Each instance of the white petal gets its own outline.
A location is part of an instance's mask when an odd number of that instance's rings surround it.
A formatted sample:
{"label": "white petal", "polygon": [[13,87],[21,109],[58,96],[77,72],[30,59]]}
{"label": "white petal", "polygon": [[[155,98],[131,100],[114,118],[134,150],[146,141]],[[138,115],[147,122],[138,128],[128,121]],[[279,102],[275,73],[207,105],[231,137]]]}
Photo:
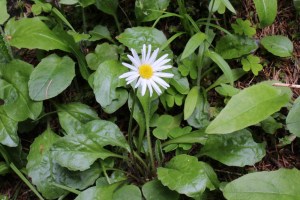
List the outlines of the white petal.
{"label": "white petal", "polygon": [[138,73],[134,71],[131,71],[127,72],[119,76],[119,78],[126,78],[131,76],[135,74],[139,74]]}
{"label": "white petal", "polygon": [[127,55],[127,56],[135,66],[137,69],[140,65],[140,60],[138,59],[136,59],[130,55]]}
{"label": "white petal", "polygon": [[167,54],[164,55],[154,62],[152,65],[154,68],[157,67],[159,67],[169,62],[171,59],[167,59],[165,58],[169,55]]}
{"label": "white petal", "polygon": [[146,46],[144,43],[142,50],[142,62],[140,63],[145,63],[146,53]]}
{"label": "white petal", "polygon": [[139,78],[139,79],[136,84],[134,88],[138,88],[140,86],[142,79],[143,78]]}
{"label": "white petal", "polygon": [[152,47],[149,43],[148,48],[148,50],[147,55],[145,59],[145,63],[149,63],[149,59],[151,54],[151,49]]}
{"label": "white petal", "polygon": [[131,50],[133,57],[136,61],[137,63],[138,61],[138,65],[137,66],[141,65],[140,59],[137,53],[134,49],[131,49]]}
{"label": "white petal", "polygon": [[154,90],[156,91],[159,96],[162,92],[158,85],[151,79],[149,81],[151,85],[152,85]]}
{"label": "white petal", "polygon": [[153,68],[154,71],[163,71],[163,70],[172,68],[172,65],[164,65],[162,66]]}
{"label": "white petal", "polygon": [[130,80],[134,80],[138,78],[139,76],[139,74],[135,74],[133,75],[132,75],[125,79],[127,81],[133,82]]}
{"label": "white petal", "polygon": [[147,85],[146,80],[142,79],[142,84],[141,82],[142,88],[142,96],[144,96],[146,91]]}
{"label": "white petal", "polygon": [[160,77],[172,78],[174,75],[174,74],[162,72],[155,72],[154,75]]}
{"label": "white petal", "polygon": [[152,96],[153,92],[152,86],[149,80],[147,81],[146,82],[149,89],[150,94],[150,98]]}
{"label": "white petal", "polygon": [[159,68],[164,65],[170,61],[172,60],[170,59],[166,59],[164,60],[163,60],[158,63],[154,63],[152,66],[154,69]]}
{"label": "white petal", "polygon": [[153,65],[152,64],[155,60],[158,54],[159,50],[159,48],[157,48],[153,53],[149,59],[148,62],[149,65]]}
{"label": "white petal", "polygon": [[169,84],[167,83],[162,79],[156,76],[154,76],[152,77],[153,81],[154,81],[163,87],[163,88],[167,89],[169,86]]}
{"label": "white petal", "polygon": [[128,68],[132,70],[137,71],[138,69],[138,68],[134,66],[124,62],[122,62],[122,66],[123,65]]}

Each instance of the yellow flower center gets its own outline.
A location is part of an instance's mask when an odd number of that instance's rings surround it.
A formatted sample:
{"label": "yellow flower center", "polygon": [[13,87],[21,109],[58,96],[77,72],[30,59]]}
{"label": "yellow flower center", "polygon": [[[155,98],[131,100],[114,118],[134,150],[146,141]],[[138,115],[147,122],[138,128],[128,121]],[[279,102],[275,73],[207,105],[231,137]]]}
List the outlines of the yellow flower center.
{"label": "yellow flower center", "polygon": [[149,79],[151,78],[153,74],[153,70],[151,66],[152,65],[144,64],[140,66],[139,69],[139,73],[141,77],[145,79]]}

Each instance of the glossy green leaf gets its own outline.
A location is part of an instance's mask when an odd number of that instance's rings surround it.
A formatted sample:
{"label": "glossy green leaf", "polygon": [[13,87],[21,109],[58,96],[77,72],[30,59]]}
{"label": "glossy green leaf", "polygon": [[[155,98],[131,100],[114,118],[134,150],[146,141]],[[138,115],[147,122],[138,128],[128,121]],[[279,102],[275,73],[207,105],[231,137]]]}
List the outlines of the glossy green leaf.
{"label": "glossy green leaf", "polygon": [[117,35],[117,40],[121,43],[129,48],[132,48],[139,52],[141,51],[143,45],[146,44],[150,44],[152,45],[152,49],[158,48],[167,41],[167,40],[163,32],[151,27],[134,27],[132,28],[127,28],[123,33],[118,36]]}
{"label": "glossy green leaf", "polygon": [[89,41],[95,41],[99,40],[106,39],[110,41],[113,41],[111,37],[110,33],[107,27],[106,26],[98,25],[96,26],[95,26],[93,30],[89,31],[90,36],[91,34],[91,39],[90,37]]}
{"label": "glossy green leaf", "polygon": [[19,138],[17,132],[18,127],[18,123],[9,117],[7,115],[4,111],[3,108],[0,107],[0,143],[7,146],[12,147],[16,147],[19,143]]}
{"label": "glossy green leaf", "polygon": [[165,146],[171,144],[193,144],[197,143],[202,144],[204,145],[207,139],[207,137],[204,131],[202,130],[196,130],[198,131],[194,131],[188,134],[183,135],[170,140],[169,140],[161,145]]}
{"label": "glossy green leaf", "polygon": [[127,90],[123,88],[119,88],[124,80],[119,79],[119,76],[127,71],[126,67],[125,67],[117,61],[109,60],[102,63],[97,69],[95,74],[93,83],[94,87],[94,93],[96,97],[97,102],[101,105],[105,112],[109,113],[113,113],[126,103],[128,96]]}
{"label": "glossy green leaf", "polygon": [[295,169],[278,169],[280,170],[269,172],[257,172],[248,174],[241,177],[231,182],[226,185],[223,191],[224,196],[229,200],[239,200],[243,199],[260,200],[293,200],[300,199],[300,185],[297,183],[300,178],[300,174],[299,170]]}
{"label": "glossy green leaf", "polygon": [[195,110],[199,95],[199,88],[198,86],[194,86],[190,91],[187,96],[185,101],[184,108],[184,120],[186,120],[191,116],[194,111]]}
{"label": "glossy green leaf", "polygon": [[277,13],[277,0],[254,0],[254,4],[260,21],[260,25],[263,27],[265,27],[271,25],[274,21],[276,17]]}
{"label": "glossy green leaf", "polygon": [[97,45],[97,46],[94,53],[89,53],[86,57],[87,62],[90,69],[95,70],[97,70],[98,66],[102,63],[107,60],[118,60],[117,46],[108,44],[109,43],[103,43],[99,45]]}
{"label": "glossy green leaf", "polygon": [[62,4],[69,5],[73,5],[79,3],[82,7],[86,7],[90,5],[95,3],[95,0],[60,0],[59,3]]}
{"label": "glossy green leaf", "polygon": [[26,168],[28,171],[28,176],[31,177],[33,184],[35,184],[44,197],[51,199],[57,198],[62,195],[66,194],[68,192],[61,189],[51,184],[55,182],[55,178],[53,176],[55,172],[55,168],[53,168],[51,161],[51,157],[49,153],[49,150],[55,141],[59,139],[59,136],[57,135],[49,129],[48,129],[39,136],[35,138],[34,142],[31,145],[29,153],[27,158],[28,162]]}
{"label": "glossy green leaf", "polygon": [[271,86],[270,82],[263,82],[245,89],[240,92],[236,95],[231,98],[225,108],[221,112],[210,124],[206,129],[206,133],[215,134],[224,134],[233,132],[258,123],[263,120],[267,118],[272,114],[280,110],[280,108],[286,105],[289,101],[291,97],[291,93],[290,89],[286,88],[278,88]]}
{"label": "glossy green leaf", "polygon": [[261,39],[261,43],[264,47],[268,51],[273,54],[280,57],[288,57],[292,56],[293,50],[293,44],[290,40],[290,39],[284,36],[276,35],[272,36],[267,36]]}
{"label": "glossy green leaf", "polygon": [[77,102],[73,102],[73,103],[57,105],[57,108],[59,120],[60,124],[67,134],[77,134],[83,125],[90,121],[98,119],[98,115],[95,110],[94,110],[90,107],[87,105]]}
{"label": "glossy green leaf", "polygon": [[7,12],[7,1],[5,0],[0,0],[0,11],[1,9],[0,16],[0,25],[3,25],[5,21],[9,18],[9,14]]}
{"label": "glossy green leaf", "polygon": [[95,0],[96,4],[95,4],[98,9],[107,14],[114,16],[116,15],[119,2],[117,1],[119,0]]}
{"label": "glossy green leaf", "polygon": [[265,155],[265,151],[264,144],[259,144],[254,141],[251,134],[248,130],[244,129],[230,134],[222,135],[210,135],[207,140],[204,146],[201,150],[200,155],[206,155],[228,166],[237,166],[242,167],[246,165],[253,165],[262,159]]}
{"label": "glossy green leaf", "polygon": [[170,85],[174,87],[180,94],[188,94],[189,90],[190,90],[189,87],[189,83],[187,77],[183,77],[179,72],[177,68],[172,68],[172,74],[174,74],[174,76],[170,81]]}
{"label": "glossy green leaf", "polygon": [[247,58],[243,58],[241,61],[242,65],[243,65],[243,69],[246,71],[250,71],[250,70],[252,71],[254,75],[258,75],[258,72],[262,70],[263,68],[263,67],[260,63],[260,58],[256,56],[250,55],[248,55]]}
{"label": "glossy green leaf", "polygon": [[113,200],[113,195],[115,190],[120,186],[120,182],[105,186],[95,186],[87,189],[80,193],[75,199],[76,200]]}
{"label": "glossy green leaf", "polygon": [[68,30],[67,33],[72,36],[75,42],[78,43],[82,41],[87,41],[90,37],[90,35],[88,34],[83,33],[79,33],[75,31],[71,30]]}
{"label": "glossy green leaf", "polygon": [[208,51],[207,50],[206,55],[210,58],[217,64],[229,81],[229,82],[232,86],[234,81],[233,78],[233,77],[230,66],[228,64],[218,53],[212,51]]}
{"label": "glossy green leaf", "polygon": [[217,92],[221,95],[225,96],[226,97],[231,97],[237,94],[237,92],[238,94],[240,90],[236,88],[231,85],[223,84],[219,85],[221,86],[215,88],[216,92]]}
{"label": "glossy green leaf", "polygon": [[204,41],[206,38],[207,40],[207,38],[206,34],[202,33],[203,32],[199,32],[197,33],[191,37],[186,45],[182,54],[181,59],[182,60],[186,58],[192,54]]}
{"label": "glossy green leaf", "polygon": [[6,24],[5,29],[6,37],[10,38],[8,42],[12,46],[19,48],[23,48],[34,49],[36,48],[46,50],[50,50],[59,49],[65,51],[70,52],[70,47],[62,40],[52,31],[47,27],[45,23],[40,20],[40,19],[36,17],[34,18],[23,18],[19,20],[12,19]]}
{"label": "glossy green leaf", "polygon": [[181,116],[176,116],[174,117],[170,115],[161,115],[157,120],[156,128],[153,130],[153,134],[156,138],[161,139],[167,139],[168,134],[173,128],[178,127],[180,126],[181,118]]}
{"label": "glossy green leaf", "polygon": [[142,200],[142,196],[139,187],[138,187],[134,185],[126,185],[116,190],[113,195],[112,200],[122,200],[126,199],[135,200]]}
{"label": "glossy green leaf", "polygon": [[94,120],[82,126],[78,134],[65,136],[57,141],[53,146],[51,150],[53,157],[57,163],[64,167],[66,167],[71,170],[78,170],[82,171],[87,169],[98,159],[104,159],[108,157],[121,157],[103,148],[108,145],[116,146],[124,148],[129,151],[129,147],[123,135],[117,126],[111,122],[102,120]]}
{"label": "glossy green leaf", "polygon": [[0,71],[1,75],[0,82],[0,98],[4,100],[3,109],[10,118],[16,121],[23,121],[28,118],[35,119],[38,117],[42,110],[42,102],[35,102],[31,100],[29,96],[28,85],[29,77],[33,69],[32,65],[19,60],[14,60],[7,64],[0,64]]}
{"label": "glossy green leaf", "polygon": [[232,12],[232,13],[236,14],[236,12],[232,5],[231,4],[229,0],[220,0],[226,7],[226,8]]}
{"label": "glossy green leaf", "polygon": [[298,97],[294,102],[293,106],[292,107],[287,116],[286,121],[287,129],[292,133],[299,137],[300,137],[300,116],[300,97]]}
{"label": "glossy green leaf", "polygon": [[146,200],[168,200],[172,199],[173,200],[177,200],[179,199],[179,195],[177,192],[173,191],[162,185],[160,181],[156,180],[153,180],[148,182],[143,185],[142,190],[144,196]]}
{"label": "glossy green leaf", "polygon": [[246,55],[250,53],[255,51],[258,47],[258,46],[255,40],[248,37],[243,36],[231,35],[226,35],[219,40],[216,45],[216,52],[221,55],[224,59],[229,59],[238,58],[244,55]]}
{"label": "glossy green leaf", "polygon": [[68,56],[60,57],[55,54],[51,54],[43,59],[41,61],[34,69],[30,76],[30,79],[28,83],[29,89],[29,94],[31,98],[36,101],[40,101],[44,100],[49,99],[56,96],[62,92],[71,84],[72,80],[75,76],[75,64],[73,60]]}
{"label": "glossy green leaf", "polygon": [[174,190],[181,194],[184,194],[190,197],[194,197],[195,198],[201,196],[205,189],[209,180],[206,174],[204,164],[206,164],[202,162],[198,162],[197,158],[189,155],[182,154],[174,157],[163,167],[159,167],[157,170],[158,179],[161,181],[164,186],[166,186],[172,190]]}
{"label": "glossy green leaf", "polygon": [[159,0],[161,1],[153,0],[136,0],[135,3],[135,12],[136,18],[140,21],[144,22],[148,21],[152,21],[158,19],[167,8],[170,2],[170,0]]}

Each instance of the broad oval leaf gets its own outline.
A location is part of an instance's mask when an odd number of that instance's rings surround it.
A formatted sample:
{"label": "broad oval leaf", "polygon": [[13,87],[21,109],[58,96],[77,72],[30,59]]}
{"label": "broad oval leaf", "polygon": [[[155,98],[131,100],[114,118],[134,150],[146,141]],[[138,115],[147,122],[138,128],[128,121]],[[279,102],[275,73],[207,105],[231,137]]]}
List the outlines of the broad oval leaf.
{"label": "broad oval leaf", "polygon": [[124,148],[129,152],[129,147],[123,135],[117,126],[111,122],[102,120],[94,120],[82,126],[82,127],[78,134],[72,135],[67,135],[55,142],[51,150],[54,160],[62,166],[67,168],[71,170],[78,170],[82,171],[87,169],[98,159],[104,159],[108,157],[120,157],[120,156],[105,149],[103,147],[108,145],[117,146]]}
{"label": "broad oval leaf", "polygon": [[300,174],[299,170],[295,169],[278,169],[280,170],[269,172],[257,172],[248,174],[241,177],[231,182],[226,185],[223,191],[224,196],[229,200],[239,200],[243,199],[260,200],[293,200],[300,199],[300,185],[297,183],[300,178]]}
{"label": "broad oval leaf", "polygon": [[95,0],[95,4],[98,9],[107,14],[114,16],[116,16],[118,5],[119,5],[118,0]]}
{"label": "broad oval leaf", "polygon": [[156,28],[148,27],[134,27],[132,28],[127,28],[123,33],[118,36],[117,35],[117,40],[121,43],[129,48],[132,48],[139,52],[140,52],[144,44],[151,44],[153,49],[161,47],[161,45],[167,42],[167,40],[165,36],[162,31],[157,30]]}
{"label": "broad oval leaf", "polygon": [[195,110],[199,95],[199,89],[201,89],[197,86],[194,86],[190,91],[187,96],[185,101],[184,108],[184,120],[186,120],[191,116],[194,111]]}
{"label": "broad oval leaf", "polygon": [[45,23],[42,22],[39,18],[35,17],[36,18],[23,18],[19,20],[12,19],[6,24],[5,29],[6,37],[10,39],[8,41],[10,45],[19,48],[23,48],[34,49],[36,48],[46,50],[50,50],[59,49],[70,53],[70,47],[47,27]]}
{"label": "broad oval leaf", "polygon": [[271,25],[274,21],[276,17],[277,13],[277,0],[254,0],[254,2],[256,9],[260,22],[261,26],[263,27]]}
{"label": "broad oval leaf", "polygon": [[265,149],[264,144],[259,144],[254,141],[251,134],[248,130],[244,129],[230,134],[222,135],[209,135],[209,136],[204,146],[201,150],[200,155],[206,155],[214,159],[219,161],[224,164],[230,166],[237,166],[242,167],[246,165],[253,165],[257,162],[261,160],[265,155]]}
{"label": "broad oval leaf", "polygon": [[232,86],[234,81],[231,69],[227,62],[217,53],[212,51],[207,50],[209,51],[206,51],[206,55],[214,61],[219,67],[223,72],[226,77],[229,81],[229,82]]}
{"label": "broad oval leaf", "polygon": [[179,199],[179,194],[176,192],[171,190],[167,187],[162,185],[163,184],[159,181],[157,180],[153,180],[148,182],[143,185],[142,190],[144,196],[146,200],[171,200],[169,199],[175,200]]}
{"label": "broad oval leaf", "polygon": [[202,33],[203,32],[199,32],[197,33],[191,37],[186,45],[181,57],[181,61],[182,60],[186,58],[192,54],[203,42],[207,38],[206,34]]}
{"label": "broad oval leaf", "polygon": [[245,89],[240,92],[236,95],[231,98],[225,107],[221,112],[210,124],[206,129],[206,133],[213,134],[224,134],[233,132],[255,124],[267,118],[272,114],[278,111],[282,107],[286,105],[289,101],[291,97],[291,92],[289,88],[278,88],[271,86],[270,82],[263,82]]}
{"label": "broad oval leaf", "polygon": [[119,79],[119,76],[127,71],[126,67],[122,66],[118,61],[109,60],[104,62],[98,67],[96,72],[94,76],[93,87],[94,92],[97,101],[103,108],[107,113],[113,113],[126,103],[128,96],[127,90],[123,88],[119,88],[122,84],[122,80]]}
{"label": "broad oval leaf", "polygon": [[0,3],[0,11],[1,9],[0,16],[0,25],[3,25],[5,21],[9,18],[9,14],[7,12],[7,1],[5,0],[1,0]]}
{"label": "broad oval leaf", "polygon": [[49,56],[41,60],[41,62],[34,69],[30,76],[30,79],[28,83],[29,89],[29,94],[31,98],[36,101],[40,101],[44,100],[49,99],[56,96],[66,89],[71,83],[73,78],[75,77],[75,64],[73,60],[68,56],[60,57],[55,54]]}
{"label": "broad oval leaf", "polygon": [[142,196],[139,187],[138,187],[134,185],[124,185],[124,186],[120,188],[115,191],[112,197],[112,200],[122,200],[126,199],[135,200],[142,200]]}
{"label": "broad oval leaf", "polygon": [[292,56],[293,50],[293,44],[288,38],[284,36],[277,35],[275,36],[267,36],[262,39],[261,38],[261,43],[264,47],[268,51],[273,54],[280,57],[288,57]]}
{"label": "broad oval leaf", "polygon": [[33,69],[32,65],[19,60],[14,60],[7,64],[0,64],[0,71],[1,75],[0,80],[0,98],[4,100],[3,108],[7,115],[12,119],[16,121],[23,121],[28,118],[35,119],[38,117],[42,110],[42,102],[35,102],[31,100],[29,96],[28,85],[29,78],[31,73]]}
{"label": "broad oval leaf", "polygon": [[177,68],[172,68],[172,72],[174,75],[174,76],[170,81],[170,85],[171,85],[181,94],[188,94],[189,90],[190,90],[189,85],[189,83],[187,77],[182,76]]}
{"label": "broad oval leaf", "polygon": [[192,156],[182,154],[174,157],[163,167],[159,167],[157,170],[158,179],[161,181],[164,186],[166,186],[172,190],[174,190],[181,194],[184,194],[190,197],[197,197],[201,196],[210,181],[206,173],[206,164],[202,162],[198,162],[197,158]]}
{"label": "broad oval leaf", "polygon": [[293,106],[289,112],[287,116],[286,121],[287,129],[292,133],[299,137],[300,137],[300,117],[299,119],[300,113],[300,97],[298,97],[295,101]]}
{"label": "broad oval leaf", "polygon": [[9,117],[7,115],[4,111],[3,108],[0,107],[0,143],[7,146],[11,147],[15,147],[18,146],[19,142],[19,138],[17,133],[18,127],[18,123]]}
{"label": "broad oval leaf", "polygon": [[135,3],[135,12],[136,18],[140,21],[144,22],[148,21],[152,21],[158,19],[163,13],[167,8],[170,2],[170,0],[159,0],[161,1],[153,0],[136,0]]}
{"label": "broad oval leaf", "polygon": [[74,103],[65,104],[61,104],[57,105],[57,108],[59,120],[60,124],[67,134],[74,134],[78,133],[78,132],[84,124],[90,121],[98,119],[98,115],[97,115],[96,111],[95,111],[87,105],[77,102],[72,102]]}

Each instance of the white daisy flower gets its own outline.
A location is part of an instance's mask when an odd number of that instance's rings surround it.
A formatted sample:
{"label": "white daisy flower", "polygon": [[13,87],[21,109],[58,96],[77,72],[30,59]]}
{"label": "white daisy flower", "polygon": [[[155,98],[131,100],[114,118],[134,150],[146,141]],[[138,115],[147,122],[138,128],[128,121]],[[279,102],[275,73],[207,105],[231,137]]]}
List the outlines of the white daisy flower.
{"label": "white daisy flower", "polygon": [[162,92],[159,86],[164,87],[162,88],[167,89],[170,85],[161,78],[172,78],[174,75],[170,73],[161,72],[166,69],[172,68],[172,66],[166,64],[172,59],[166,59],[168,55],[167,53],[158,59],[156,59],[158,55],[159,49],[158,47],[151,55],[151,45],[148,45],[148,52],[145,44],[144,43],[141,54],[141,59],[135,50],[131,48],[132,55],[127,55],[130,60],[131,60],[132,64],[124,63],[121,63],[126,67],[132,70],[123,74],[118,78],[126,78],[127,84],[129,84],[137,80],[137,81],[134,87],[136,88],[141,87],[142,89],[142,96],[144,96],[147,88],[148,87],[151,97],[154,89],[159,96]]}

